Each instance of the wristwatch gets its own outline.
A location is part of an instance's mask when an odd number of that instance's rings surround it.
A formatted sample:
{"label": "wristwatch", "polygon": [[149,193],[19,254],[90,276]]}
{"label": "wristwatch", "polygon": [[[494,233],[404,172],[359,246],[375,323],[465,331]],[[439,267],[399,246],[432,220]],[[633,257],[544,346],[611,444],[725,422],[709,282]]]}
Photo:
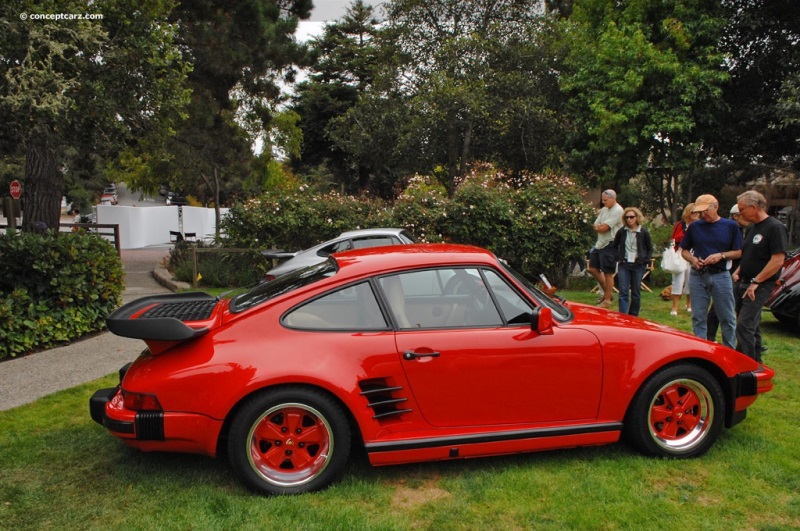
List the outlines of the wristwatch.
{"label": "wristwatch", "polygon": [[750,281],[751,284],[755,284],[757,285],[761,283],[755,279],[757,278],[753,277]]}

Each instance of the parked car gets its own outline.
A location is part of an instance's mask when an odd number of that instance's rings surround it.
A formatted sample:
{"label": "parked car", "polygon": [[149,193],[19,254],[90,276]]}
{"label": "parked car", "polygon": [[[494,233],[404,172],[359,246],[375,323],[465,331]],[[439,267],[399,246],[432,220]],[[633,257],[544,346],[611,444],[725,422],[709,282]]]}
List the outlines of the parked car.
{"label": "parked car", "polygon": [[777,320],[793,328],[795,332],[800,331],[800,248],[788,253],[783,268],[780,279],[765,306],[774,314]]}
{"label": "parked car", "polygon": [[773,387],[773,370],[734,350],[639,318],[550,298],[486,250],[459,245],[427,244],[373,248],[344,252],[222,300],[198,293],[151,296],[124,305],[107,318],[108,329],[120,336],[143,339],[148,347],[133,363],[122,368],[120,386],[96,391],[90,401],[91,417],[131,447],[146,451],[190,452],[215,456],[224,451],[236,476],[253,491],[270,494],[294,494],[323,488],[342,474],[354,442],[360,443],[373,466],[452,459],[616,443],[622,435],[645,455],[686,459],[706,453],[722,431],[743,420],[750,405]]}
{"label": "parked car", "polygon": [[285,260],[267,272],[266,279],[270,280],[300,268],[322,262],[331,254],[348,250],[390,245],[408,244],[414,243],[414,239],[405,229],[393,228],[373,228],[345,232],[335,238],[298,252],[288,252],[280,250],[263,251],[262,255],[269,259],[280,260]]}
{"label": "parked car", "polygon": [[116,193],[105,192],[101,195],[100,204],[107,205],[117,205],[118,201]]}
{"label": "parked car", "polygon": [[187,199],[183,195],[173,192],[168,192],[165,201],[167,205],[186,206],[188,203]]}

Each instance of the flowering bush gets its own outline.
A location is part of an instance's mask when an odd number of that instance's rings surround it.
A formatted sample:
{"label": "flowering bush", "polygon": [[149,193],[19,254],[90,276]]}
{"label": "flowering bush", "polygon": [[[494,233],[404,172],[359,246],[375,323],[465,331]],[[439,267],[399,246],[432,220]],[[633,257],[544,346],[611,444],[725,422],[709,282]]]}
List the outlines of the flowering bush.
{"label": "flowering bush", "polygon": [[407,186],[395,201],[391,210],[391,225],[408,229],[415,237],[418,242],[434,243],[443,241],[446,231],[447,209],[448,201],[445,188],[432,177],[416,175],[409,179]]}
{"label": "flowering bush", "polygon": [[380,200],[341,195],[335,192],[320,194],[310,193],[307,187],[302,186],[290,194],[270,192],[232,208],[221,224],[231,245],[239,247],[264,249],[271,248],[283,248],[289,250],[299,250],[332,238],[347,230],[379,226],[386,219],[385,204]]}
{"label": "flowering bush", "polygon": [[344,231],[362,228],[395,226],[409,229],[419,242],[450,242],[471,244],[486,248],[509,261],[515,268],[532,278],[543,272],[553,281],[561,284],[571,260],[582,259],[592,242],[591,222],[595,215],[591,206],[583,200],[579,186],[566,176],[553,174],[542,175],[525,173],[509,176],[488,164],[480,164],[456,183],[454,198],[448,198],[445,189],[433,177],[416,175],[410,178],[406,187],[392,205],[376,199],[340,195],[335,193],[312,194],[302,187],[292,194],[269,193],[233,208],[222,224],[232,246],[264,249],[272,247],[300,250],[336,236]]}

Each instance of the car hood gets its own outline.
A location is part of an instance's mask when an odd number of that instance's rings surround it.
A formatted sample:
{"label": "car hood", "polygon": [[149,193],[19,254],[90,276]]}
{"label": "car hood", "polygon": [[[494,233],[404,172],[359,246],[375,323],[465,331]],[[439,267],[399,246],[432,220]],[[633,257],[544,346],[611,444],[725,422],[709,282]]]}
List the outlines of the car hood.
{"label": "car hood", "polygon": [[587,325],[598,326],[606,326],[616,328],[658,331],[690,338],[697,339],[696,337],[688,333],[657,323],[637,317],[584,304],[568,302],[566,305],[573,313],[573,318],[568,324],[575,326]]}

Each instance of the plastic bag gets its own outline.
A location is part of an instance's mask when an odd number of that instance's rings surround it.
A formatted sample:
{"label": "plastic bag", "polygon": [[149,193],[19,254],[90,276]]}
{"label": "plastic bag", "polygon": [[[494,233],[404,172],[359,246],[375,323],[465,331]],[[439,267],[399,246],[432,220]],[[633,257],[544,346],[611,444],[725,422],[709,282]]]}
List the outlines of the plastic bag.
{"label": "plastic bag", "polygon": [[680,253],[680,250],[676,251],[671,245],[664,249],[661,261],[661,268],[665,271],[673,275],[683,273],[688,267],[688,262],[684,260]]}

